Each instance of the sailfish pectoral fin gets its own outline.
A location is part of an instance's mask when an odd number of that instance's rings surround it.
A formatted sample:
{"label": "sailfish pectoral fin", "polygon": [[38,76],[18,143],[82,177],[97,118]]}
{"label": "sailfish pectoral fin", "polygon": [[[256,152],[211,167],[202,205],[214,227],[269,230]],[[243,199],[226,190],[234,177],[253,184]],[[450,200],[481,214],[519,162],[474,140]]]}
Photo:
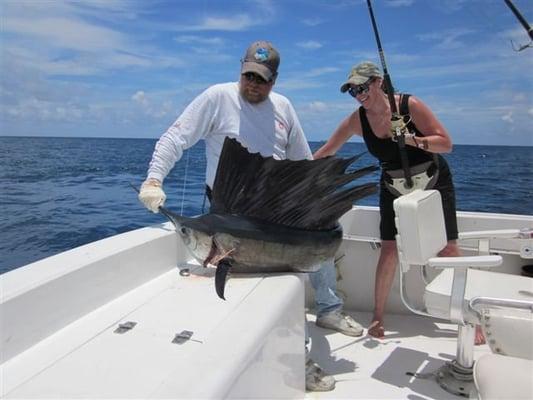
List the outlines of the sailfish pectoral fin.
{"label": "sailfish pectoral fin", "polygon": [[216,269],[215,278],[215,289],[217,294],[221,299],[226,300],[224,296],[225,285],[227,276],[229,271],[231,267],[231,262],[227,259],[223,259],[218,262]]}

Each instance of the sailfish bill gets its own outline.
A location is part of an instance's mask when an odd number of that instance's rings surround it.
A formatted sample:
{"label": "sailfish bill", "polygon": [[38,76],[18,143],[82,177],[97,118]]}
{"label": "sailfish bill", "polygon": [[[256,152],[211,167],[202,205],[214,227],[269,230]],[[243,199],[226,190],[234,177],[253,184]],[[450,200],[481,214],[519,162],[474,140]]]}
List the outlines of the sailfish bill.
{"label": "sailfish bill", "polygon": [[209,213],[196,217],[186,217],[178,215],[163,207],[159,210],[172,221],[191,255],[205,266],[212,264],[216,265],[215,286],[217,295],[223,299],[227,273],[310,272],[316,272],[322,263],[334,256],[342,240],[342,229],[338,221],[341,216],[352,208],[354,202],[377,191],[377,183],[368,183],[357,186],[342,188],[347,184],[377,169],[375,165],[349,172],[345,171],[359,156],[346,159],[331,157],[315,160],[277,160],[272,157],[264,157],[257,153],[251,153],[235,139],[225,138],[212,191],[212,203]]}

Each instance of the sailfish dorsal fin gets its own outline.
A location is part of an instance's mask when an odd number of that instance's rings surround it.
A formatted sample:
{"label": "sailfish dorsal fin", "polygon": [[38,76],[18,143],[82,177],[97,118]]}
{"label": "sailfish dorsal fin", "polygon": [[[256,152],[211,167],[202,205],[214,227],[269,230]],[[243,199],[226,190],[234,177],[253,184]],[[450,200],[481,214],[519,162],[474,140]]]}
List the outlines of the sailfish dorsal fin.
{"label": "sailfish dorsal fin", "polygon": [[302,229],[325,230],[334,228],[340,217],[351,208],[354,201],[376,192],[376,184],[372,183],[341,189],[346,184],[377,169],[375,165],[347,173],[346,170],[359,156],[346,159],[331,157],[314,160],[277,160],[272,157],[264,157],[258,153],[251,153],[236,140],[226,137],[222,150],[213,187],[211,213],[240,215],[259,219],[264,221]]}

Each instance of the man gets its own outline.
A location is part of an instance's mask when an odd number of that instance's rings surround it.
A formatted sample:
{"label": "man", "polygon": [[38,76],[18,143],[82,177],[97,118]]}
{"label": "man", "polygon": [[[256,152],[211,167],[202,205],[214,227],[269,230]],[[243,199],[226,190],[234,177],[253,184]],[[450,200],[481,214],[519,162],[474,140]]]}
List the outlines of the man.
{"label": "man", "polygon": [[[241,61],[241,73],[239,81],[219,84],[210,87],[192,101],[174,123],[161,137],[156,145],[149,167],[146,181],[142,185],[139,198],[144,205],[153,212],[158,212],[158,207],[163,205],[166,198],[162,185],[164,179],[183,154],[183,150],[189,148],[201,139],[206,141],[206,189],[208,197],[215,178],[217,167],[225,137],[235,138],[251,152],[258,152],[265,157],[272,156],[276,159],[290,159],[294,160],[311,159],[312,154],[293,107],[288,99],[272,90],[277,77],[280,60],[279,54],[270,42],[258,41],[250,45]],[[311,275],[311,279],[317,295],[317,325],[336,330],[352,336],[362,336],[362,327],[351,318],[341,312],[342,300],[337,297],[335,291],[336,285],[335,272],[332,261]],[[313,391],[328,391],[334,388],[336,380],[329,376],[315,363],[308,359],[306,363],[306,389]]]}

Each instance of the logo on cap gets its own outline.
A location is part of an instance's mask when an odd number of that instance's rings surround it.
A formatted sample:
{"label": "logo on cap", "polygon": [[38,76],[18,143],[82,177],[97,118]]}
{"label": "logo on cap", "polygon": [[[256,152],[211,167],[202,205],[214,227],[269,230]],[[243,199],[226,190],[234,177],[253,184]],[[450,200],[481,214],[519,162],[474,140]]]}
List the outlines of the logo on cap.
{"label": "logo on cap", "polygon": [[254,58],[259,62],[263,62],[267,60],[269,56],[269,53],[267,49],[262,47],[257,49],[254,55]]}

